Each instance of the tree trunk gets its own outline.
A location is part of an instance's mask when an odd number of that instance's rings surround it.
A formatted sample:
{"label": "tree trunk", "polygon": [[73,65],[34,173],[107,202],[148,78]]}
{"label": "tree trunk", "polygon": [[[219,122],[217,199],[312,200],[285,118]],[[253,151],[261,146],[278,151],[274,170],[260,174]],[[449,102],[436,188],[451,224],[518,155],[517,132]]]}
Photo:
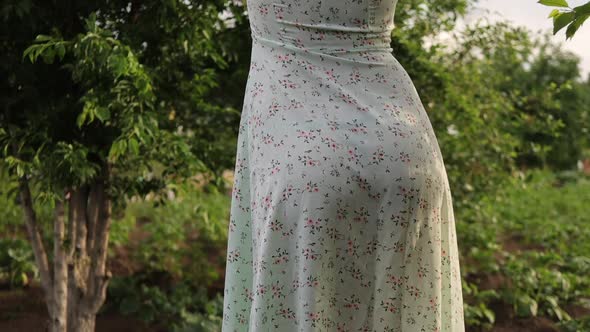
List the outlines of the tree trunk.
{"label": "tree trunk", "polygon": [[[110,169],[106,166],[102,175],[90,184],[70,189],[66,195],[66,200],[56,201],[53,232],[54,243],[52,268],[48,261],[47,254],[44,248],[40,231],[38,227],[27,180],[21,179],[20,193],[30,240],[41,277],[41,281],[50,318],[50,332],[94,332],[96,315],[106,299],[106,291],[111,275],[106,266],[111,216],[112,201],[107,192]],[[67,222],[66,228],[65,205],[66,201],[68,205]]]}
{"label": "tree trunk", "polygon": [[36,264],[39,271],[41,281],[41,285],[44,292],[46,306],[50,317],[54,317],[53,308],[53,279],[51,274],[51,270],[44,245],[42,240],[41,233],[38,226],[37,219],[33,204],[28,181],[24,177],[19,180],[19,191],[22,207],[24,211],[24,217],[28,235],[29,241],[32,247]]}
{"label": "tree trunk", "polygon": [[71,326],[71,331],[80,332],[95,332],[95,324],[96,314],[92,314],[90,315],[76,315],[69,323],[68,327]]}
{"label": "tree trunk", "polygon": [[54,269],[53,288],[54,292],[53,297],[53,316],[51,322],[51,332],[67,332],[67,309],[68,287],[67,257],[64,239],[65,234],[64,211],[64,202],[57,200],[55,208],[54,231],[53,237],[54,245]]}

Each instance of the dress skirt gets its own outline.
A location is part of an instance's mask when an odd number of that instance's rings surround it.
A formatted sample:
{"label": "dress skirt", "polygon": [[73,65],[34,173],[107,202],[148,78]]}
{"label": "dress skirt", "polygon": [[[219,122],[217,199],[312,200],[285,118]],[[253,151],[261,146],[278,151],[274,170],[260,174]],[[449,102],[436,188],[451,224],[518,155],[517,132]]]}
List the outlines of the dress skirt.
{"label": "dress skirt", "polygon": [[331,331],[464,332],[462,288],[451,192],[441,152],[433,128],[410,77],[393,55],[390,45],[395,0],[249,0],[248,5],[253,40],[251,63],[239,130],[228,236],[222,331],[275,331],[286,332]]}

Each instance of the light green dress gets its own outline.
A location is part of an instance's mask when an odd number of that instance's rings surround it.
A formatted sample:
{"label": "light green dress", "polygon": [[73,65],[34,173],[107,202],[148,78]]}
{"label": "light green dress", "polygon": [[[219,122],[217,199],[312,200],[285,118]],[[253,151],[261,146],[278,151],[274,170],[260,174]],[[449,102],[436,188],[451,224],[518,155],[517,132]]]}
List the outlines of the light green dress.
{"label": "light green dress", "polygon": [[396,0],[249,0],[247,5],[253,41],[252,57],[238,140],[227,252],[224,300],[223,332],[244,331],[329,331],[464,332],[462,288],[451,194],[443,159],[433,128],[409,76],[395,58],[390,46]]}

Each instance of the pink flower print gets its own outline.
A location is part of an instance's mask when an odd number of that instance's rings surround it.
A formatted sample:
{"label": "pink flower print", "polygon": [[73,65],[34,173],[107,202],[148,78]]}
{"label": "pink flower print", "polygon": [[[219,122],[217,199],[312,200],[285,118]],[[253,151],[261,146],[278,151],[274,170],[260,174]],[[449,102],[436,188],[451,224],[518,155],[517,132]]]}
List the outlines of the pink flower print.
{"label": "pink flower print", "polygon": [[365,124],[361,123],[358,122],[358,119],[354,119],[353,122],[354,123],[347,122],[348,125],[351,125],[351,128],[348,130],[354,133],[367,134],[367,128]]}
{"label": "pink flower print", "polygon": [[274,265],[279,264],[287,263],[289,261],[288,252],[286,249],[277,249],[276,252],[276,254],[272,256]]}
{"label": "pink flower print", "polygon": [[287,108],[289,110],[293,110],[300,109],[304,106],[303,105],[300,101],[294,100],[290,100],[290,102]]}
{"label": "pink flower print", "polygon": [[388,83],[387,79],[385,75],[381,73],[375,73],[374,77],[375,77],[371,82],[377,83],[381,83],[383,84]]}
{"label": "pink flower print", "polygon": [[264,196],[263,201],[263,206],[267,209],[271,208],[272,206],[272,198],[271,194],[268,194]]}
{"label": "pink flower print", "polygon": [[350,331],[346,326],[346,322],[337,322],[336,328],[337,328],[336,332],[350,332]]}
{"label": "pink flower print", "polygon": [[249,302],[253,301],[254,293],[255,292],[249,291],[251,290],[244,286],[242,294],[244,296],[244,300]]}
{"label": "pink flower print", "polygon": [[393,251],[398,253],[400,252],[404,252],[405,248],[404,244],[403,244],[399,241],[397,241],[392,247]]}
{"label": "pink flower print", "polygon": [[371,109],[367,106],[357,106],[357,110],[363,112],[367,112]]}
{"label": "pink flower print", "polygon": [[255,82],[253,85],[253,91],[250,93],[254,96],[258,96],[258,94],[262,94],[264,91],[263,86],[264,86],[263,84],[259,82]]}
{"label": "pink flower print", "polygon": [[348,255],[357,255],[358,243],[357,245],[355,240],[349,239],[347,242],[347,246],[346,251]]}
{"label": "pink flower print", "polygon": [[319,314],[314,312],[305,312],[307,313],[307,317],[306,321],[312,320],[311,321],[314,323],[316,323],[319,318]]}
{"label": "pink flower print", "polygon": [[265,144],[271,144],[273,141],[273,136],[267,133],[262,136],[262,142]]}
{"label": "pink flower print", "polygon": [[428,275],[428,269],[423,266],[419,266],[417,269],[417,274],[418,278],[422,279],[424,277]]}
{"label": "pink flower print", "polygon": [[383,301],[382,299],[381,304],[382,308],[387,311],[392,313],[397,312],[397,309],[399,309],[395,306],[395,302],[390,300],[387,300]]}
{"label": "pink flower print", "polygon": [[367,191],[371,189],[371,186],[366,178],[363,178],[357,175],[355,175],[354,178],[355,181],[358,185],[360,190],[361,189],[363,191]]}
{"label": "pink flower print", "polygon": [[436,296],[432,297],[430,297],[429,304],[429,308],[434,312],[436,312],[438,307],[438,297]]}
{"label": "pink flower print", "polygon": [[329,146],[332,150],[333,151],[335,151],[341,147],[341,144],[338,144],[336,140],[330,137],[322,137],[321,139],[323,143]]}
{"label": "pink flower print", "polygon": [[318,192],[319,190],[318,184],[314,182],[310,181],[306,183],[305,191],[310,192]]}
{"label": "pink flower print", "polygon": [[335,75],[335,72],[333,68],[332,69],[325,71],[325,73],[327,76],[328,77],[328,81],[337,82],[337,77],[339,77]]}
{"label": "pink flower print", "polygon": [[270,222],[269,226],[272,231],[279,231],[283,229],[283,223],[275,219],[276,220],[271,221],[271,224]]}
{"label": "pink flower print", "polygon": [[361,75],[358,69],[355,69],[350,75],[349,79],[349,83],[351,84],[355,84],[356,83],[361,82]]}
{"label": "pink flower print", "polygon": [[377,240],[373,239],[366,244],[365,250],[365,254],[370,255],[374,253],[377,249],[378,245],[379,242]]}
{"label": "pink flower print", "polygon": [[[274,298],[278,298],[283,297],[284,299],[285,295],[283,294],[283,290],[284,286],[272,285],[271,290],[273,299]],[[278,280],[277,283],[278,285]]]}
{"label": "pink flower print", "polygon": [[353,96],[349,95],[351,94],[340,93],[340,98],[346,103],[350,105],[357,105],[357,103],[356,98],[355,100]]}
{"label": "pink flower print", "polygon": [[289,308],[282,308],[278,310],[278,314],[282,316],[283,318],[288,319],[294,320],[295,318],[295,316],[294,311]]}
{"label": "pink flower print", "polygon": [[375,152],[373,153],[372,160],[372,164],[378,164],[384,160],[385,159],[384,157],[385,155],[384,150],[382,146],[379,146]]}
{"label": "pink flower print", "polygon": [[289,197],[291,197],[293,194],[293,186],[294,185],[290,184],[284,189],[283,190],[282,197],[282,201],[287,201]]}
{"label": "pink flower print", "polygon": [[411,162],[409,154],[403,151],[400,151],[399,158],[395,160],[401,160],[402,162],[409,163]]}
{"label": "pink flower print", "polygon": [[340,220],[345,220],[348,215],[348,210],[344,208],[339,206],[336,212],[337,214],[337,219]]}
{"label": "pink flower print", "polygon": [[395,275],[388,273],[387,275],[387,279],[386,283],[391,285],[392,288],[395,289],[402,285],[403,282],[401,278],[400,278]]}
{"label": "pink flower print", "polygon": [[345,298],[346,303],[345,303],[344,307],[347,308],[355,310],[359,310],[360,308],[360,300],[357,295],[352,294],[349,298]]}
{"label": "pink flower print", "polygon": [[251,115],[249,119],[248,120],[250,124],[252,124],[253,128],[254,126],[255,128],[260,126],[263,125],[263,121],[260,115]]}
{"label": "pink flower print", "polygon": [[358,147],[348,148],[348,159],[349,161],[353,161],[357,164],[359,164],[360,159],[361,155],[357,153]]}
{"label": "pink flower print", "polygon": [[407,292],[411,295],[415,297],[415,299],[418,299],[420,296],[420,290],[416,287],[412,285],[407,285],[406,288]]}
{"label": "pink flower print", "polygon": [[357,268],[351,268],[351,269],[347,271],[350,273],[350,276],[357,280],[363,280],[363,273],[361,269]]}
{"label": "pink flower print", "polygon": [[[304,165],[309,166],[316,166],[320,165],[320,164],[319,160],[313,159],[311,156],[307,155],[299,155],[298,158],[298,160],[302,162]],[[312,151],[313,150],[306,150],[305,153],[308,153]]]}
{"label": "pink flower print", "polygon": [[420,198],[419,201],[419,207],[422,209],[427,209],[428,207],[428,201],[424,198]]}
{"label": "pink flower print", "polygon": [[231,221],[230,219],[229,226],[229,232],[231,233],[235,231],[237,226],[236,222],[233,218]]}
{"label": "pink flower print", "polygon": [[257,289],[256,294],[259,295],[264,295],[266,291],[266,287],[264,285],[260,284],[257,287]]}
{"label": "pink flower print", "polygon": [[389,104],[389,103],[384,105],[384,110],[389,111],[393,116],[397,117],[400,115],[401,111],[401,107],[395,104]]}
{"label": "pink flower print", "polygon": [[332,131],[338,130],[339,128],[340,127],[338,122],[331,120],[330,119],[327,123],[327,125],[330,129]]}
{"label": "pink flower print", "polygon": [[302,253],[307,260],[315,260],[318,258],[318,254],[311,248],[304,248],[302,251]]}
{"label": "pink flower print", "polygon": [[[396,125],[397,126],[388,126],[388,129],[394,136],[399,137],[405,137],[407,136],[405,132],[403,132],[401,128]],[[397,146],[397,144],[394,145]]]}
{"label": "pink flower print", "polygon": [[390,220],[397,226],[407,227],[408,225],[408,220],[404,216],[397,214],[392,214]]}
{"label": "pink flower print", "polygon": [[316,70],[316,66],[311,63],[310,61],[305,60],[298,60],[297,62],[298,66],[305,68],[306,70],[310,72],[314,72]]}
{"label": "pink flower print", "polygon": [[281,237],[281,239],[286,239],[293,236],[294,233],[292,228],[286,231],[282,232]]}
{"label": "pink flower print", "polygon": [[402,195],[403,197],[403,202],[406,203],[408,202],[408,199],[413,199],[418,190],[414,188],[412,188],[408,189],[400,185],[399,184],[398,189],[399,187],[397,195]]}
{"label": "pink flower print", "polygon": [[[296,131],[299,133],[297,137],[299,138],[303,138],[303,139],[305,143],[309,143],[317,138],[316,133],[313,132],[317,130],[298,130]],[[320,132],[319,131],[319,130],[316,131]]]}
{"label": "pink flower print", "polygon": [[354,211],[355,216],[354,216],[353,220],[356,222],[364,223],[364,224],[368,223],[370,214],[369,213],[368,209],[364,206],[363,206],[359,208],[360,209]]}
{"label": "pink flower print", "polygon": [[288,63],[289,65],[293,61],[290,54],[278,54],[277,57],[278,62],[282,64],[282,66],[286,68]]}
{"label": "pink flower print", "polygon": [[340,233],[337,228],[332,227],[332,228],[327,229],[327,232],[326,232],[329,239],[333,239],[333,240],[342,238],[342,237]]}
{"label": "pink flower print", "polygon": [[253,269],[256,273],[260,273],[261,271],[266,270],[267,266],[266,268],[267,262],[264,260],[254,260],[252,263]]}
{"label": "pink flower print", "polygon": [[408,123],[412,124],[416,124],[416,117],[415,115],[410,113],[406,113],[406,118],[408,121]]}
{"label": "pink flower print", "polygon": [[322,227],[319,219],[314,220],[313,218],[307,218],[304,228],[310,228],[311,230],[310,234],[315,234],[315,231],[321,229]]}
{"label": "pink flower print", "polygon": [[285,88],[288,89],[295,89],[299,87],[299,85],[290,80],[286,79],[284,80],[278,80],[281,85]]}
{"label": "pink flower print", "polygon": [[273,101],[269,107],[269,115],[272,116],[276,115],[280,110],[281,107],[280,104],[275,101]]}
{"label": "pink flower print", "polygon": [[310,276],[308,276],[304,285],[307,287],[315,287],[319,286],[318,277]]}
{"label": "pink flower print", "polygon": [[279,172],[281,168],[279,167],[281,163],[281,162],[275,159],[272,159],[271,162],[270,174],[272,175],[277,173]]}
{"label": "pink flower print", "polygon": [[326,36],[325,32],[320,30],[316,30],[315,32],[314,30],[313,36],[310,37],[310,40],[315,40],[320,41],[325,40],[325,36]]}
{"label": "pink flower print", "polygon": [[242,197],[241,188],[240,190],[239,186],[235,185],[232,190],[232,194],[236,200],[240,201]]}
{"label": "pink flower print", "polygon": [[258,10],[259,14],[265,16],[269,13],[268,5],[261,4],[260,6],[259,4]]}
{"label": "pink flower print", "polygon": [[284,8],[276,6],[275,7],[275,18],[279,20],[282,20],[284,17]]}
{"label": "pink flower print", "polygon": [[245,315],[241,313],[239,313],[237,314],[238,320],[241,324],[246,324],[247,320],[248,321]]}
{"label": "pink flower print", "polygon": [[228,257],[227,256],[227,261],[232,262],[236,262],[240,256],[240,253],[238,249],[235,249],[230,251]]}
{"label": "pink flower print", "polygon": [[373,39],[369,38],[365,38],[360,41],[360,43],[361,45],[366,46],[371,46],[375,45],[375,43]]}

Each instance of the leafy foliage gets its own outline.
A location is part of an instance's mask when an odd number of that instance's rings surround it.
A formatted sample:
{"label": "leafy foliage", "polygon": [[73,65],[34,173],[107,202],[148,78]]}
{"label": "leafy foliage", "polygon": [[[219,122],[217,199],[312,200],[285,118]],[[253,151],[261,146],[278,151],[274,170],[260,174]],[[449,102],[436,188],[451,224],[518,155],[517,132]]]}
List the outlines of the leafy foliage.
{"label": "leafy foliage", "polygon": [[555,34],[562,29],[567,26],[566,31],[566,39],[572,38],[585,21],[590,17],[590,2],[582,5],[571,8],[566,0],[539,0],[538,3],[548,6],[557,7],[560,9],[553,9],[549,15],[549,18],[552,18],[554,27],[553,32]]}

